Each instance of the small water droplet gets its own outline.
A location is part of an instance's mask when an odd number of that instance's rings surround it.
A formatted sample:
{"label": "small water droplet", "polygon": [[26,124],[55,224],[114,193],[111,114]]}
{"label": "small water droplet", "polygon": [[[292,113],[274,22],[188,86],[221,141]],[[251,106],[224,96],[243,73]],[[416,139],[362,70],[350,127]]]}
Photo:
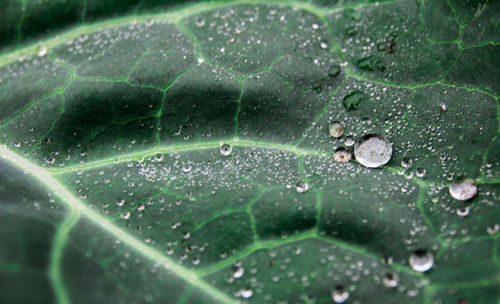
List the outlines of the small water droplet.
{"label": "small water droplet", "polygon": [[323,40],[320,44],[320,46],[322,49],[326,49],[328,46],[329,45],[325,42]]}
{"label": "small water droplet", "polygon": [[349,297],[349,293],[341,286],[336,286],[334,290],[331,292],[331,296],[334,302],[338,303],[342,303],[346,301]]}
{"label": "small water droplet", "polygon": [[421,178],[425,176],[426,170],[422,168],[417,168],[416,171],[416,176]]}
{"label": "small water droplet", "polygon": [[196,26],[200,28],[204,26],[205,24],[205,19],[201,18],[196,18],[195,22]]}
{"label": "small water droplet", "polygon": [[125,204],[125,200],[123,199],[118,199],[116,203],[116,205],[120,207],[124,205]]}
{"label": "small water droplet", "polygon": [[499,224],[495,224],[490,226],[486,229],[488,234],[491,235],[495,235],[500,230],[500,226]]}
{"label": "small water droplet", "polygon": [[413,270],[420,272],[424,272],[427,271],[432,268],[434,262],[433,255],[425,250],[417,250],[410,256],[409,261],[409,263]]}
{"label": "small water droplet", "polygon": [[232,268],[233,276],[235,278],[240,278],[242,277],[244,273],[244,269],[243,267],[234,265]]}
{"label": "small water droplet", "polygon": [[354,154],[359,163],[366,167],[371,168],[377,168],[382,166],[386,164],[390,159],[392,155],[392,146],[388,139],[381,135],[374,134],[370,134],[362,137],[355,145],[354,150]]}
{"label": "small water droplet", "polygon": [[341,137],[343,135],[344,131],[344,127],[341,123],[336,121],[331,124],[329,128],[329,133],[332,137],[337,138]]}
{"label": "small water droplet", "polygon": [[449,192],[452,197],[457,200],[461,200],[463,201],[468,200],[474,197],[478,192],[477,186],[475,185],[473,180],[468,178],[462,180],[455,183],[449,185]]}
{"label": "small water droplet", "polygon": [[343,147],[338,147],[340,148],[337,148],[333,156],[333,157],[336,162],[340,162],[345,163],[350,161],[351,159],[351,152],[347,149]]}
{"label": "small water droplet", "polygon": [[354,145],[355,143],[355,141],[353,137],[351,136],[349,136],[345,138],[344,142],[345,146],[349,147]]}
{"label": "small water droplet", "polygon": [[191,171],[192,167],[190,163],[185,163],[184,165],[183,163],[182,171],[185,173],[187,173]]}
{"label": "small water droplet", "polygon": [[470,207],[461,207],[463,208],[458,208],[456,211],[457,215],[461,216],[463,217],[468,215],[470,211]]}
{"label": "small water droplet", "polygon": [[393,273],[387,273],[384,275],[383,282],[384,286],[391,288],[396,287],[399,281],[397,274]]}
{"label": "small water droplet", "polygon": [[41,46],[37,54],[39,57],[43,57],[47,55],[48,54],[48,50],[45,46]]}
{"label": "small water droplet", "polygon": [[232,151],[232,147],[228,144],[223,144],[220,149],[221,154],[224,156],[228,156],[230,155]]}
{"label": "small water droplet", "polygon": [[313,24],[312,25],[312,29],[316,30],[319,29],[319,25],[315,23]]}
{"label": "small water droplet", "polygon": [[308,184],[304,182],[301,182],[296,185],[296,191],[299,193],[303,193],[307,192],[307,191],[309,188]]}
{"label": "small water droplet", "polygon": [[53,157],[46,159],[46,163],[49,165],[51,165],[55,163],[55,158]]}
{"label": "small water droplet", "polygon": [[129,219],[130,217],[130,212],[125,212],[127,213],[121,214],[121,218],[124,219]]}
{"label": "small water droplet", "polygon": [[253,293],[254,292],[250,289],[242,289],[237,293],[242,297],[247,299],[251,297],[252,297]]}
{"label": "small water droplet", "polygon": [[411,166],[412,162],[413,161],[409,158],[404,158],[401,162],[402,166],[405,168],[407,168]]}

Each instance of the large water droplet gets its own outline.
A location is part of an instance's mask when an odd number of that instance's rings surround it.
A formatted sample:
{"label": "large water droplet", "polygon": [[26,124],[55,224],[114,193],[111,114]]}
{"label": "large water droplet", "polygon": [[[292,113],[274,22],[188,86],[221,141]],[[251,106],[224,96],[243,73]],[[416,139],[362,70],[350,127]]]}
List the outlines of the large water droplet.
{"label": "large water droplet", "polygon": [[478,190],[476,185],[475,185],[473,180],[467,178],[457,182],[449,185],[449,192],[451,196],[455,199],[465,201],[463,200],[468,200],[472,198],[477,194]]}
{"label": "large water droplet", "polygon": [[370,168],[376,168],[381,166],[385,164],[390,160],[392,153],[392,146],[388,139],[383,136],[374,134],[370,134],[362,137],[355,145],[354,150],[354,154],[357,160],[364,166]]}
{"label": "large water droplet", "polygon": [[332,137],[337,138],[341,137],[343,135],[344,131],[344,126],[339,122],[334,122],[330,125],[329,129],[329,133]]}
{"label": "large water droplet", "polygon": [[420,272],[424,272],[427,271],[432,268],[434,260],[432,254],[424,250],[417,250],[410,256],[409,261],[409,263],[413,270]]}
{"label": "large water droplet", "polygon": [[384,286],[391,288],[396,287],[399,281],[397,274],[393,273],[387,273],[384,275],[383,282]]}
{"label": "large water droplet", "polygon": [[228,156],[230,155],[232,151],[232,147],[228,144],[223,144],[220,149],[221,154],[224,156]]}
{"label": "large water droplet", "polygon": [[342,303],[346,301],[349,297],[349,293],[341,286],[336,286],[334,290],[331,292],[331,296],[334,302],[338,303]]}
{"label": "large water droplet", "polygon": [[344,97],[343,104],[344,106],[347,111],[357,110],[362,102],[363,103],[364,103],[368,101],[368,95],[362,92],[356,91]]}
{"label": "large water droplet", "polygon": [[340,162],[345,163],[350,161],[351,157],[351,152],[347,149],[342,147],[338,147],[340,148],[337,148],[333,156],[333,157],[336,162]]}
{"label": "large water droplet", "polygon": [[307,191],[309,188],[308,184],[304,182],[301,182],[296,185],[296,191],[299,193],[303,193],[307,192]]}

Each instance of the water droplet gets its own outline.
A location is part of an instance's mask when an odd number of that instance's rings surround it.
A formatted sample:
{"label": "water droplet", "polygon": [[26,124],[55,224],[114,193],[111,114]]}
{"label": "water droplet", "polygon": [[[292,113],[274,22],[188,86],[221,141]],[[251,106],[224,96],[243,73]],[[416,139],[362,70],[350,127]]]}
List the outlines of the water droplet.
{"label": "water droplet", "polygon": [[334,122],[330,125],[329,129],[329,133],[332,137],[337,138],[341,137],[344,132],[344,126],[339,122]]}
{"label": "water droplet", "polygon": [[220,149],[221,154],[224,156],[228,156],[230,155],[232,151],[232,147],[228,144],[223,144]]}
{"label": "water droplet", "polygon": [[351,159],[351,152],[347,149],[342,147],[338,147],[340,148],[337,148],[333,156],[333,157],[336,162],[340,162],[345,163],[350,161]]}
{"label": "water droplet", "polygon": [[475,185],[473,180],[467,178],[457,182],[449,185],[449,192],[452,197],[457,200],[461,200],[463,201],[468,200],[474,197],[478,192],[477,186]]}
{"label": "water droplet", "polygon": [[184,165],[183,163],[182,171],[186,173],[190,172],[192,168],[191,164],[189,163],[185,163]]}
{"label": "water droplet", "polygon": [[341,286],[336,286],[334,290],[331,292],[331,296],[334,302],[338,303],[342,303],[346,301],[349,297],[349,293]]}
{"label": "water droplet", "polygon": [[205,19],[201,18],[197,18],[195,21],[196,26],[201,28],[202,27],[205,25]]}
{"label": "water droplet", "polygon": [[329,45],[325,42],[323,40],[320,44],[320,46],[322,49],[326,49],[328,46]]}
{"label": "water droplet", "polygon": [[494,235],[500,230],[500,226],[499,224],[495,224],[490,226],[486,229],[488,234],[490,235]]}
{"label": "water droplet", "polygon": [[308,184],[304,182],[301,182],[296,185],[296,191],[299,193],[303,193],[307,192],[307,191],[309,188]]}
{"label": "water droplet", "polygon": [[232,268],[233,276],[235,278],[240,278],[242,277],[244,273],[244,269],[243,267],[234,265]]}
{"label": "water droplet", "polygon": [[345,138],[344,142],[345,146],[349,147],[354,145],[355,143],[355,141],[353,137],[349,136]]}
{"label": "water droplet", "polygon": [[130,212],[125,212],[127,213],[121,214],[121,218],[124,219],[129,219],[130,217]]}
{"label": "water droplet", "polygon": [[468,215],[470,211],[470,207],[461,207],[463,208],[458,208],[456,211],[457,215],[461,216],[463,217]]}
{"label": "water droplet", "polygon": [[374,134],[370,134],[362,137],[355,145],[354,150],[354,154],[359,163],[366,167],[371,168],[377,168],[385,164],[390,160],[392,153],[392,145],[386,137],[379,135]]}
{"label": "water droplet", "polygon": [[55,158],[53,157],[46,159],[46,163],[49,165],[51,165],[55,163]]}
{"label": "water droplet", "polygon": [[417,168],[416,171],[416,176],[421,178],[425,176],[426,170],[422,168]]}
{"label": "water droplet", "polygon": [[48,50],[45,46],[41,46],[37,54],[39,57],[43,57],[47,55],[48,54]]}
{"label": "water droplet", "polygon": [[399,281],[397,274],[393,273],[387,273],[384,275],[383,282],[384,286],[391,288],[396,287]]}
{"label": "water droplet", "polygon": [[433,255],[425,250],[417,250],[410,256],[409,261],[409,263],[413,270],[420,272],[424,272],[427,271],[432,268],[434,260]]}
{"label": "water droplet", "polygon": [[360,104],[363,103],[367,102],[369,98],[366,94],[362,92],[356,91],[344,97],[343,104],[346,110],[349,111],[356,110],[358,109]]}
{"label": "water droplet", "polygon": [[409,158],[404,158],[401,162],[402,166],[405,168],[407,168],[411,166],[412,162],[413,161]]}
{"label": "water droplet", "polygon": [[123,199],[118,199],[116,203],[116,205],[120,207],[124,205],[125,204],[125,200]]}
{"label": "water droplet", "polygon": [[313,24],[312,25],[312,29],[316,30],[319,29],[319,25],[315,23]]}
{"label": "water droplet", "polygon": [[247,299],[248,298],[252,297],[253,293],[253,291],[249,289],[243,289],[239,291],[238,290],[238,294],[242,297]]}

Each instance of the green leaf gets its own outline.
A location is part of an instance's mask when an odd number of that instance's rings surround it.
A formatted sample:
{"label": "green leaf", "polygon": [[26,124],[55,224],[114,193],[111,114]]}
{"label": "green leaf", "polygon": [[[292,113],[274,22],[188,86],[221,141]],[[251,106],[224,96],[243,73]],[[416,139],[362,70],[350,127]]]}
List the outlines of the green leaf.
{"label": "green leaf", "polygon": [[[499,106],[500,90],[499,1],[272,1],[245,0],[160,4],[155,1],[45,1],[7,1],[0,5],[0,259],[0,303],[335,303],[498,303],[500,299],[500,167]],[[365,168],[355,160],[335,163],[333,155],[338,147],[352,149],[351,142],[371,133],[389,138],[393,152],[389,163],[378,169]],[[480,192],[469,201],[458,201],[451,196],[447,187],[463,178],[473,179]],[[423,252],[433,256],[433,267],[423,273],[412,269],[411,255]],[[345,127],[341,138],[330,137],[329,127],[335,120]]]}

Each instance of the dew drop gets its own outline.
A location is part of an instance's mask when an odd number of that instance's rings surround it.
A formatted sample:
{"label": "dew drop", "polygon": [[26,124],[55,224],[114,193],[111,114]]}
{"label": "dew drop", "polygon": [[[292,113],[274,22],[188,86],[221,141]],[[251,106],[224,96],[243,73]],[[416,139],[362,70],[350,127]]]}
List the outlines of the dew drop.
{"label": "dew drop", "polygon": [[417,168],[416,171],[416,176],[421,178],[425,176],[426,170],[422,168]]}
{"label": "dew drop", "polygon": [[499,224],[495,224],[490,226],[486,229],[488,234],[491,235],[495,235],[500,230],[500,226]]}
{"label": "dew drop", "polygon": [[325,42],[323,40],[320,44],[320,46],[322,49],[326,49],[328,46],[329,45]]}
{"label": "dew drop", "polygon": [[396,287],[399,281],[397,274],[393,273],[387,273],[384,275],[383,282],[384,286],[391,288],[392,288]]}
{"label": "dew drop", "polygon": [[192,168],[191,164],[187,163],[183,165],[182,170],[185,174],[186,173],[190,172]]}
{"label": "dew drop", "polygon": [[364,166],[370,168],[376,168],[380,167],[385,164],[390,160],[392,153],[392,145],[386,137],[379,135],[373,134],[363,136],[355,145],[354,148],[354,154],[357,160]]}
{"label": "dew drop", "polygon": [[349,136],[345,138],[344,142],[345,146],[349,147],[354,145],[355,143],[355,141],[353,137]]}
{"label": "dew drop", "polygon": [[200,28],[204,26],[205,24],[205,19],[201,18],[197,18],[195,21],[196,26]]}
{"label": "dew drop", "polygon": [[449,192],[450,194],[454,199],[463,201],[468,200],[474,197],[478,192],[477,186],[475,185],[473,180],[467,178],[457,182],[449,185]]}
{"label": "dew drop", "polygon": [[336,162],[340,162],[345,163],[350,161],[351,159],[351,152],[347,149],[342,147],[338,147],[340,148],[337,148],[333,156],[333,157]]}
{"label": "dew drop", "polygon": [[48,53],[48,49],[44,46],[40,47],[40,48],[37,54],[39,57],[43,57],[47,55]]}
{"label": "dew drop", "polygon": [[55,160],[55,158],[53,157],[46,159],[46,163],[49,165],[50,165],[54,164]]}
{"label": "dew drop", "polygon": [[413,270],[420,272],[424,272],[427,271],[432,268],[434,260],[433,255],[425,250],[417,250],[410,256],[409,261],[409,263]]}
{"label": "dew drop", "polygon": [[252,297],[253,293],[253,291],[249,289],[243,289],[238,292],[238,294],[242,297],[247,299],[251,297]]}
{"label": "dew drop", "polygon": [[129,219],[130,217],[130,212],[125,212],[127,213],[121,214],[121,218],[124,219]]}
{"label": "dew drop", "polygon": [[413,161],[409,158],[405,158],[401,161],[401,165],[405,168],[407,168],[411,166],[412,162]]}
{"label": "dew drop", "polygon": [[228,144],[223,144],[220,149],[221,154],[224,156],[228,156],[230,155],[232,151],[232,147]]}
{"label": "dew drop", "polygon": [[343,135],[344,131],[344,126],[339,122],[334,122],[330,125],[329,129],[329,133],[332,137],[337,138],[341,137]]}
{"label": "dew drop", "polygon": [[470,211],[470,207],[461,207],[463,208],[458,208],[456,211],[457,215],[464,217],[468,215]]}
{"label": "dew drop", "polygon": [[315,30],[319,29],[319,25],[315,23],[313,24],[312,25],[312,29]]}
{"label": "dew drop", "polygon": [[309,188],[308,184],[304,182],[301,182],[296,185],[296,191],[299,193],[303,193],[307,192]]}
{"label": "dew drop", "polygon": [[240,278],[242,277],[244,273],[244,269],[243,267],[234,265],[232,268],[233,276],[235,278]]}
{"label": "dew drop", "polygon": [[341,286],[336,286],[334,290],[331,292],[331,296],[334,302],[337,303],[342,303],[346,301],[349,297],[349,293]]}
{"label": "dew drop", "polygon": [[125,200],[123,199],[118,199],[116,203],[116,205],[120,207],[124,205],[125,204]]}

